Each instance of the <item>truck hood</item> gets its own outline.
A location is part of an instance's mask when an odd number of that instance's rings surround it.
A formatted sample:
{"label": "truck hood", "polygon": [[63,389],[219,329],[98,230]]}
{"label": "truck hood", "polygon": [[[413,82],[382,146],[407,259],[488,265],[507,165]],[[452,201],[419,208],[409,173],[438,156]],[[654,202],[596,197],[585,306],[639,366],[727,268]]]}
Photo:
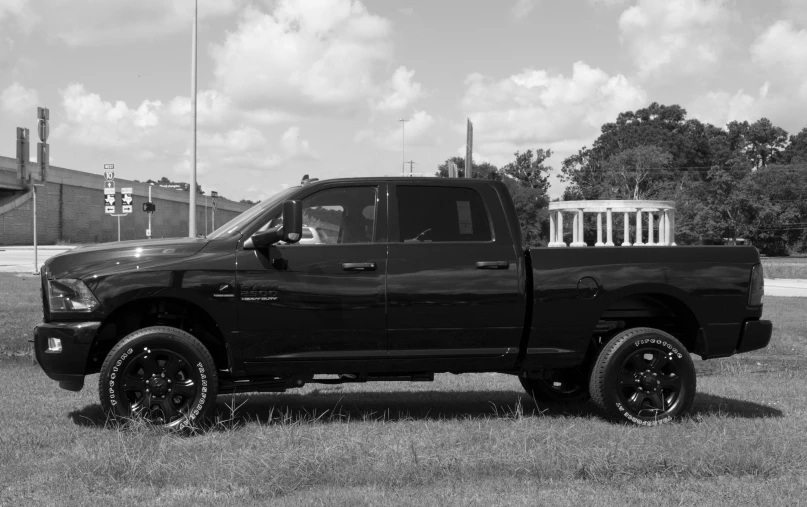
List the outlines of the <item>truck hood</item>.
{"label": "truck hood", "polygon": [[131,265],[151,265],[162,260],[174,260],[194,255],[208,244],[208,240],[200,238],[173,238],[156,240],[138,240],[109,243],[79,247],[70,251],[54,256],[44,263],[44,268],[49,278],[81,278],[119,269],[129,270]]}

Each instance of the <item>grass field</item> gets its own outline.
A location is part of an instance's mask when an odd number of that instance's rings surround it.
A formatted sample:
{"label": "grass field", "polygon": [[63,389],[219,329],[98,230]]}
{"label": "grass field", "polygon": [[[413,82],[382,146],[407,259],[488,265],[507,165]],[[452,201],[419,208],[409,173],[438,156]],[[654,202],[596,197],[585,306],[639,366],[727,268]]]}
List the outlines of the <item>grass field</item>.
{"label": "grass field", "polygon": [[774,321],[774,339],[768,349],[723,360],[697,361],[699,391],[692,414],[683,421],[657,428],[638,428],[599,419],[592,406],[537,406],[525,396],[515,378],[498,374],[438,375],[434,383],[313,386],[287,393],[219,398],[220,425],[194,436],[180,436],[147,426],[119,428],[107,423],[97,402],[97,376],[88,377],[85,389],[77,394],[63,391],[24,355],[30,330],[40,318],[37,282],[2,274],[0,352],[0,391],[5,406],[0,418],[0,505],[296,505],[735,505],[803,505],[807,498],[807,324],[801,299],[766,298],[765,316]]}
{"label": "grass field", "polygon": [[763,258],[762,260],[764,275],[767,278],[790,279],[807,279],[807,258],[793,257],[776,257],[774,258]]}

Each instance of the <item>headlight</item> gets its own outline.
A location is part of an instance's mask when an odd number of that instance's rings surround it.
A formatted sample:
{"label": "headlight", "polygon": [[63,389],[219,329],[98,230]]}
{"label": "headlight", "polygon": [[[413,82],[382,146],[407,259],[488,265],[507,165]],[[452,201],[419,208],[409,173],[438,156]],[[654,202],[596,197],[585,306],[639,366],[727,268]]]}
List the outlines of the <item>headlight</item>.
{"label": "headlight", "polygon": [[73,279],[48,280],[48,293],[50,309],[53,312],[63,312],[67,311],[78,312],[91,312],[99,305],[98,301],[82,281]]}

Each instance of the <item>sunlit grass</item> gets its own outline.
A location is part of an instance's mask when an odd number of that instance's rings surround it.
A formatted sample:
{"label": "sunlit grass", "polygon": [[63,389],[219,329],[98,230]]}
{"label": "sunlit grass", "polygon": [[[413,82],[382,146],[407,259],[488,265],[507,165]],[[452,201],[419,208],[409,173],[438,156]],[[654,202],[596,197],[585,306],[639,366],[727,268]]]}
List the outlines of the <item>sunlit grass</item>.
{"label": "sunlit grass", "polygon": [[[534,405],[514,377],[496,374],[438,375],[433,383],[384,383],[307,386],[287,393],[219,396],[217,418],[192,435],[181,435],[141,423],[122,425],[108,423],[98,404],[95,374],[80,393],[63,392],[26,358],[0,360],[0,391],[4,405],[0,420],[0,505],[251,505],[271,502],[282,505],[620,505],[627,503],[662,505],[797,505],[807,494],[807,341],[803,304],[797,299],[766,297],[764,315],[774,321],[774,337],[768,349],[720,360],[697,361],[699,391],[690,417],[659,428],[641,428],[604,421],[591,404],[572,406]],[[0,316],[13,326],[0,336],[0,351],[25,347],[30,329],[40,318],[38,287],[35,280],[15,282],[15,295],[0,295]],[[22,301],[11,311],[4,305]]]}
{"label": "sunlit grass", "polygon": [[795,258],[786,257],[782,258],[762,258],[763,271],[765,278],[790,279],[807,279],[807,258]]}

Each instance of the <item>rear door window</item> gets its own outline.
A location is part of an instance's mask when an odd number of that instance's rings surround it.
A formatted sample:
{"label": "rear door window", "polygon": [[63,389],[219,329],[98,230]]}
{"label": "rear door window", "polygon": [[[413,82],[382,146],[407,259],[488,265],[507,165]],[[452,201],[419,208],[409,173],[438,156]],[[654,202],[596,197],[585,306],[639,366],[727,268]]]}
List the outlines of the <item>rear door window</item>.
{"label": "rear door window", "polygon": [[397,187],[398,215],[400,235],[399,242],[428,242],[491,241],[492,237],[488,215],[481,197],[475,190],[469,188],[433,186],[415,186],[403,185]]}

